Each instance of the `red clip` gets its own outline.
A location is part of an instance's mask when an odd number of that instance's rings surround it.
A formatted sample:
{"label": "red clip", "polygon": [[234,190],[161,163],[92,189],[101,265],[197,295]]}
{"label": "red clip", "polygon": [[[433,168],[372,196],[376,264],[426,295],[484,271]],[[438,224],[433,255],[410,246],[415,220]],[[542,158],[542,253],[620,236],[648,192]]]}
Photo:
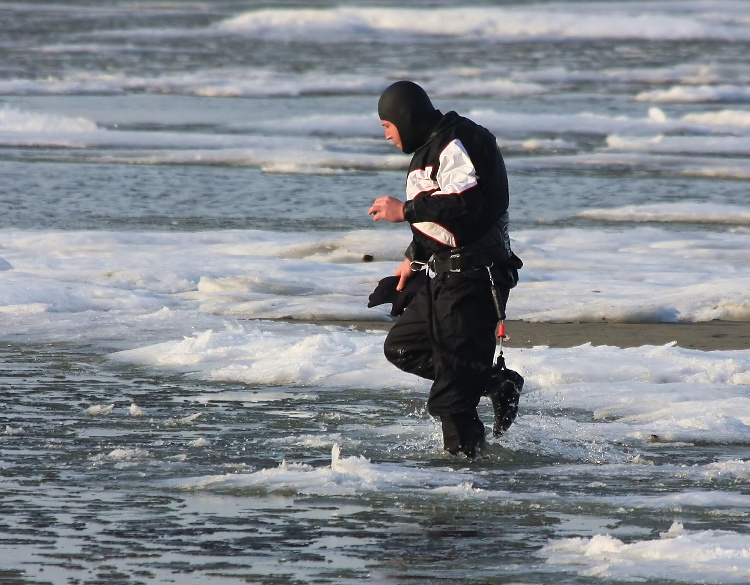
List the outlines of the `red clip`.
{"label": "red clip", "polygon": [[496,337],[499,338],[503,339],[507,339],[507,337],[505,331],[505,326],[504,322],[500,322],[497,327],[497,332]]}

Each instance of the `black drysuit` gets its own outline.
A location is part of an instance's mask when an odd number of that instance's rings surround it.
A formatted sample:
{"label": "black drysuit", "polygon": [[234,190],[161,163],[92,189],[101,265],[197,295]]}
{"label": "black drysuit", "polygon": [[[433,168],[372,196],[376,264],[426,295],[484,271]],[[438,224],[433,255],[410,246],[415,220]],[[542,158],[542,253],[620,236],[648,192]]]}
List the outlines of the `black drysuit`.
{"label": "black drysuit", "polygon": [[[475,446],[483,441],[484,431],[476,409],[488,383],[496,346],[495,328],[499,318],[503,317],[509,291],[516,283],[520,260],[512,253],[507,231],[508,183],[504,163],[495,138],[488,130],[453,112],[444,115],[434,108],[422,88],[410,82],[402,81],[394,84],[385,91],[379,102],[379,117],[397,126],[405,153],[414,153],[408,170],[404,216],[411,226],[413,239],[405,254],[416,266],[430,262],[437,273],[418,293],[391,329],[385,341],[384,352],[388,360],[401,369],[433,381],[427,405],[429,413],[441,419],[446,450],[473,454]],[[487,266],[491,268],[499,303],[494,302]],[[451,254],[457,262],[450,264]]]}

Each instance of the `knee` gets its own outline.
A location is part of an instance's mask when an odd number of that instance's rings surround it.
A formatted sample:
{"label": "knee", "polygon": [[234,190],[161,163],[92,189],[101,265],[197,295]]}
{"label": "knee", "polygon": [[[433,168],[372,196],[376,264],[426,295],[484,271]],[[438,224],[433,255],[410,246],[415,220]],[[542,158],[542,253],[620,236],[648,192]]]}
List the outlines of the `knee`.
{"label": "knee", "polygon": [[394,335],[394,329],[392,328],[386,336],[383,346],[383,351],[384,355],[389,362],[395,365],[404,358],[402,357],[406,349],[406,345],[399,335]]}
{"label": "knee", "polygon": [[389,362],[400,370],[428,379],[434,379],[434,371],[431,353],[417,350],[402,344],[390,344],[386,342],[384,345],[384,355]]}
{"label": "knee", "polygon": [[403,366],[399,365],[404,362],[404,357],[405,351],[403,346],[392,343],[390,343],[387,337],[383,347],[383,352],[386,359],[392,364],[400,368]]}

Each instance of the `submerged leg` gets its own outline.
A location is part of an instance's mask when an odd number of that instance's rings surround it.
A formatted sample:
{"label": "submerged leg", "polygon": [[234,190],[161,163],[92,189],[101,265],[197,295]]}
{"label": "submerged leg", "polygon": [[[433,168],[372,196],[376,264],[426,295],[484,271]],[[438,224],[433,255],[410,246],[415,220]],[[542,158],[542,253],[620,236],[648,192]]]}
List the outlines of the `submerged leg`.
{"label": "submerged leg", "polygon": [[476,409],[472,411],[449,415],[440,416],[443,435],[444,448],[454,456],[461,452],[470,458],[474,458],[483,447],[485,440],[484,426],[478,416]]}
{"label": "submerged leg", "polygon": [[435,377],[428,401],[428,412],[440,418],[443,432],[444,448],[452,454],[463,453],[472,459],[484,445],[485,433],[484,427],[477,413],[477,406],[490,377],[492,360],[496,345],[494,336],[495,312],[489,289],[483,281],[469,279],[462,275],[437,276],[432,299],[432,336],[434,353]]}

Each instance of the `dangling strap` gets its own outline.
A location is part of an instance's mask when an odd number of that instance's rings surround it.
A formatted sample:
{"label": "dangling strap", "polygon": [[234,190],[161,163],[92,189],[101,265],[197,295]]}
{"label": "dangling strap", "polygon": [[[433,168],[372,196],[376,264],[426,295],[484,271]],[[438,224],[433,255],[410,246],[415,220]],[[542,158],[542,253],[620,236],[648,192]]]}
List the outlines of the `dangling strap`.
{"label": "dangling strap", "polygon": [[505,369],[505,362],[503,354],[503,341],[508,338],[506,337],[504,319],[505,317],[491,270],[492,266],[491,265],[486,267],[489,277],[491,292],[498,318],[498,323],[496,333],[496,337],[500,340],[499,345],[499,354],[497,359],[497,363],[501,368]]}

